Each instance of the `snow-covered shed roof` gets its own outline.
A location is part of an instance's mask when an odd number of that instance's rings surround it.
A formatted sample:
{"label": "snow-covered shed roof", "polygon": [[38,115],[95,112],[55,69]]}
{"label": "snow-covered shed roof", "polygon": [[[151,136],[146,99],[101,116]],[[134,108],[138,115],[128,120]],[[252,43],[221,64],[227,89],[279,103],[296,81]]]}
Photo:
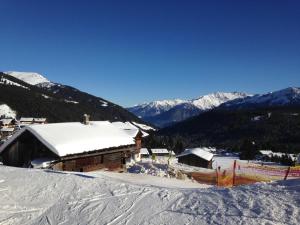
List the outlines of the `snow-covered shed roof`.
{"label": "snow-covered shed roof", "polygon": [[34,118],[34,122],[46,122],[47,119],[45,118]]}
{"label": "snow-covered shed roof", "polygon": [[169,153],[168,149],[151,149],[151,152],[154,154],[169,154]]}
{"label": "snow-covered shed roof", "polygon": [[270,150],[260,150],[259,152],[263,155],[268,155],[268,156],[274,153]]}
{"label": "snow-covered shed roof", "polygon": [[212,160],[213,156],[213,154],[207,151],[200,148],[194,148],[190,149],[186,149],[184,152],[177,156],[177,158],[180,157],[192,154],[197,156],[208,161]]}
{"label": "snow-covered shed roof", "polygon": [[20,122],[33,122],[34,118],[30,117],[31,118],[27,117],[21,117],[20,120]]}
{"label": "snow-covered shed roof", "polygon": [[4,125],[8,125],[12,123],[13,119],[2,119],[1,118],[0,123]]}
{"label": "snow-covered shed roof", "polygon": [[96,122],[91,122],[87,125],[77,122],[59,123],[32,125],[24,127],[0,147],[0,153],[21,134],[26,131],[30,132],[52,151],[59,156],[63,156],[98,150],[135,144],[133,137],[122,130],[118,128],[108,121],[98,121]]}
{"label": "snow-covered shed roof", "polygon": [[143,155],[149,155],[149,152],[147,148],[141,148],[140,150],[140,154]]}
{"label": "snow-covered shed roof", "polygon": [[0,131],[3,132],[13,132],[14,130],[14,128],[10,128],[4,127],[5,128],[1,128]]}

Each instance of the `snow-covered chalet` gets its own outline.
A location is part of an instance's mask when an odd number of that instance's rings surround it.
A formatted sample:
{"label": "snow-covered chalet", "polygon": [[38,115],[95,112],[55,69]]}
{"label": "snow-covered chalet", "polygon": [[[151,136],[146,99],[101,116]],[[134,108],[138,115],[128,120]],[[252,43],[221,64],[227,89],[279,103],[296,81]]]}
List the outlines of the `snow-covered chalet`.
{"label": "snow-covered chalet", "polygon": [[27,125],[16,133],[0,147],[0,157],[4,165],[20,167],[30,167],[37,161],[44,162],[48,162],[47,167],[57,170],[76,171],[91,171],[100,169],[123,170],[127,161],[133,158],[139,157],[142,136],[146,134],[142,132],[135,126],[129,126],[129,123],[112,123],[108,121],[87,121],[82,123],[78,122],[58,123],[34,125]]}

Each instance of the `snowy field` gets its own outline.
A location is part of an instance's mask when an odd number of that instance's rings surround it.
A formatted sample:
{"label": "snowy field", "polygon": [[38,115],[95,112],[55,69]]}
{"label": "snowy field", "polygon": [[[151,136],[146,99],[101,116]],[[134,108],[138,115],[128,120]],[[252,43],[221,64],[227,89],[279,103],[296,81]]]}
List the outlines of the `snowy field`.
{"label": "snowy field", "polygon": [[300,180],[290,180],[286,182],[262,183],[249,186],[241,186],[230,189],[218,188],[168,179],[138,174],[119,174],[108,172],[78,173],[69,173],[29,169],[24,169],[0,166],[0,224],[103,224],[126,224],[130,225],[145,224],[171,224],[256,224],[300,224]]}

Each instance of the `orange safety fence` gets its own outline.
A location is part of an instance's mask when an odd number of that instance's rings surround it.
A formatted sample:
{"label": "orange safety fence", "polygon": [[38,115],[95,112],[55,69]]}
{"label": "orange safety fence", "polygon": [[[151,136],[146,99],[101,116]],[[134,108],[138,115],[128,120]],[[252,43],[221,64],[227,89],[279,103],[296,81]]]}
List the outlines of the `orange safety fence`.
{"label": "orange safety fence", "polygon": [[294,179],[300,179],[300,166],[293,167],[279,166],[272,166],[262,165],[251,163],[247,163],[235,160],[231,168],[221,169],[220,167],[214,171],[200,171],[191,172],[180,170],[181,172],[185,174],[189,177],[200,183],[210,184],[222,187],[229,187],[241,185],[250,184],[258,182],[266,182],[279,180]]}
{"label": "orange safety fence", "polygon": [[213,185],[217,185],[217,175],[215,171],[211,171],[213,172],[191,172],[190,175],[194,180],[200,183],[210,184]]}
{"label": "orange safety fence", "polygon": [[[238,161],[235,161],[232,166],[232,168],[223,169],[219,168],[216,170],[215,183],[218,186],[225,187],[229,187],[248,184],[252,184],[258,182],[266,182],[279,180],[294,179],[300,178],[300,166],[295,167],[277,166],[272,166],[262,165],[251,163],[246,163]],[[194,179],[199,182],[209,183],[205,180],[211,180],[210,184],[214,183],[213,181],[214,177],[212,173],[208,173],[206,174],[197,172],[192,174]]]}
{"label": "orange safety fence", "polygon": [[233,186],[236,186],[246,184],[250,184],[258,182],[266,182],[271,181],[291,179],[300,178],[300,167],[273,166],[262,165],[251,163],[246,163],[238,161],[235,162],[236,166],[233,166],[234,169]]}

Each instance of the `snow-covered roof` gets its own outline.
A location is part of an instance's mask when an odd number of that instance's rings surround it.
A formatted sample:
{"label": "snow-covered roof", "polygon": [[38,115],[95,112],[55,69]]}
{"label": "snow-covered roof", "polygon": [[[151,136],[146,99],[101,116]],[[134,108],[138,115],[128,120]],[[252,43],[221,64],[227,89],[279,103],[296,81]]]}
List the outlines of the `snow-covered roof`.
{"label": "snow-covered roof", "polygon": [[213,154],[207,151],[202,149],[203,148],[193,148],[191,149],[186,149],[184,152],[177,156],[178,157],[180,157],[192,154],[197,156],[208,161],[212,160],[213,156]]}
{"label": "snow-covered roof", "polygon": [[20,120],[20,122],[33,122],[34,118],[30,117],[21,117]]}
{"label": "snow-covered roof", "polygon": [[210,147],[201,147],[201,149],[209,152],[214,152],[215,153],[216,152],[216,148]]}
{"label": "snow-covered roof", "polygon": [[140,150],[140,154],[143,155],[149,155],[149,152],[147,148],[141,148]]}
{"label": "snow-covered roof", "polygon": [[270,155],[274,153],[270,150],[260,150],[260,153],[263,155]]}
{"label": "snow-covered roof", "polygon": [[12,142],[20,135],[27,130],[35,136],[52,151],[59,156],[63,156],[98,150],[135,144],[134,138],[108,121],[94,121],[87,125],[77,122],[32,125],[24,127],[0,147],[0,153]]}
{"label": "snow-covered roof", "polygon": [[155,154],[169,154],[169,153],[168,149],[151,149],[151,152]]}
{"label": "snow-covered roof", "polygon": [[34,122],[46,122],[47,119],[45,118],[34,118]]}
{"label": "snow-covered roof", "polygon": [[14,128],[10,128],[4,127],[5,128],[1,128],[0,131],[3,132],[13,132],[14,130]]}
{"label": "snow-covered roof", "polygon": [[4,125],[8,125],[14,120],[12,119],[1,119],[0,122],[1,123]]}
{"label": "snow-covered roof", "polygon": [[[121,129],[129,135],[133,137],[137,137],[136,136],[140,130],[140,129],[129,122],[121,122],[117,121],[119,122],[112,122],[113,125],[120,129]],[[143,135],[143,137],[145,137],[149,135],[149,134],[143,131],[141,131]]]}

